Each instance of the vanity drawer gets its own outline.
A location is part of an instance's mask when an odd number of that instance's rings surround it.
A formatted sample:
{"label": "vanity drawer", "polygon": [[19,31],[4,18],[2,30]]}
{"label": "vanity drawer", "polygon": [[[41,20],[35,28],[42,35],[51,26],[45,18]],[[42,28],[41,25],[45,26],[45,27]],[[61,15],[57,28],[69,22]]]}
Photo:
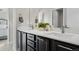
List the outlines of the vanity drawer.
{"label": "vanity drawer", "polygon": [[29,40],[27,40],[27,44],[34,48],[34,42],[33,42]]}
{"label": "vanity drawer", "polygon": [[29,46],[27,46],[27,51],[34,51],[34,49]]}
{"label": "vanity drawer", "polygon": [[56,41],[55,43],[56,45],[56,51],[79,51],[79,47],[75,45],[63,42]]}
{"label": "vanity drawer", "polygon": [[34,35],[32,34],[27,34],[27,39],[29,39],[33,41],[34,41]]}

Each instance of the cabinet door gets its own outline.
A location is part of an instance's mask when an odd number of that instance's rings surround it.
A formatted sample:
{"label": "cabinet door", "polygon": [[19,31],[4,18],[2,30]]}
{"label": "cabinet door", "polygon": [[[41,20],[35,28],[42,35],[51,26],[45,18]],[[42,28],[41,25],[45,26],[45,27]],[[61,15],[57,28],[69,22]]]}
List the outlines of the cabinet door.
{"label": "cabinet door", "polygon": [[26,51],[26,33],[22,32],[22,51]]}
{"label": "cabinet door", "polygon": [[55,45],[55,43],[53,39],[50,39],[49,42],[49,51],[55,51],[56,50]]}
{"label": "cabinet door", "polygon": [[79,46],[78,46],[71,44],[63,42],[56,41],[55,44],[56,48],[55,46],[56,50],[57,51],[79,51]]}
{"label": "cabinet door", "polygon": [[21,42],[22,38],[22,34],[21,31],[17,31],[17,35],[16,46],[17,50],[20,51],[22,50],[22,40]]}
{"label": "cabinet door", "polygon": [[37,46],[39,51],[47,51],[49,48],[49,43],[48,39],[41,37],[37,37]]}

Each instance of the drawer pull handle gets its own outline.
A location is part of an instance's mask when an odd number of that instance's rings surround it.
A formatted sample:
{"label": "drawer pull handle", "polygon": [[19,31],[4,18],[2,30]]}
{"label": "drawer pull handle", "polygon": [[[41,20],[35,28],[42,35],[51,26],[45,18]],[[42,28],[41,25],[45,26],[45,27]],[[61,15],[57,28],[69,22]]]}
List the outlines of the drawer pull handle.
{"label": "drawer pull handle", "polygon": [[28,42],[33,45],[35,45],[31,42]]}
{"label": "drawer pull handle", "polygon": [[33,36],[29,36],[31,38],[35,38]]}
{"label": "drawer pull handle", "polygon": [[72,49],[61,45],[59,45],[57,46],[65,49],[70,50],[72,51]]}

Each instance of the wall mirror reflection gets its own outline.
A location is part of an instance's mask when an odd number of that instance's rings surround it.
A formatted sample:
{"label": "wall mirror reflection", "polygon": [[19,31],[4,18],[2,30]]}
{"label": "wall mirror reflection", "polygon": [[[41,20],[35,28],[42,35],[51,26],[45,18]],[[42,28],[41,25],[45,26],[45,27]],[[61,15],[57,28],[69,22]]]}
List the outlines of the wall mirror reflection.
{"label": "wall mirror reflection", "polygon": [[54,30],[55,32],[56,30],[60,32],[62,27],[63,27],[63,8],[41,8],[39,12],[38,13],[38,22],[43,22],[51,24],[50,25]]}

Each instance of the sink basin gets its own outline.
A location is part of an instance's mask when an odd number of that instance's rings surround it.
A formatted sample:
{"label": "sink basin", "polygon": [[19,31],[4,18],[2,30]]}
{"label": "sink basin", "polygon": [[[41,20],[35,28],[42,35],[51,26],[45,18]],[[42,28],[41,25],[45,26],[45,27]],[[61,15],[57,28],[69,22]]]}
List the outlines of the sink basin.
{"label": "sink basin", "polygon": [[57,36],[61,36],[64,37],[62,36],[71,37],[74,35],[72,35],[60,33],[52,33],[53,35]]}
{"label": "sink basin", "polygon": [[53,36],[60,38],[70,39],[76,37],[77,35],[69,33],[60,33],[53,32],[49,33],[45,33],[50,36],[50,35]]}
{"label": "sink basin", "polygon": [[71,34],[70,34],[57,32],[50,31],[46,32],[44,31],[39,31],[39,33],[49,36],[55,36],[53,37],[64,38],[62,39],[67,38],[65,39],[73,38],[75,36]]}
{"label": "sink basin", "polygon": [[37,32],[45,35],[52,35],[57,37],[68,38],[74,37],[75,35],[67,33],[56,32],[52,31],[39,31]]}

